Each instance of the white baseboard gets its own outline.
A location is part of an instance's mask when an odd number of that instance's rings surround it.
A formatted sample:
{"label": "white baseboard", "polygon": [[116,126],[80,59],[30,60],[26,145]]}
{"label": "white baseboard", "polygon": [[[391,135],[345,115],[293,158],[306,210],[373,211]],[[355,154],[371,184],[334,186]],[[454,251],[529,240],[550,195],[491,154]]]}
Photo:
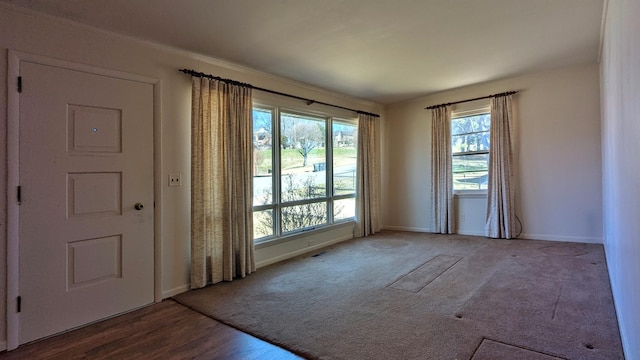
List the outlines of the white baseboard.
{"label": "white baseboard", "polygon": [[603,244],[603,238],[591,237],[567,236],[554,235],[550,235],[532,234],[524,233],[519,236],[519,239],[540,240],[552,241],[563,242],[588,243],[599,244]]}
{"label": "white baseboard", "polygon": [[190,289],[190,284],[185,284],[178,287],[176,287],[172,289],[166,290],[162,292],[162,299],[170,298],[171,297],[187,291]]}
{"label": "white baseboard", "polygon": [[486,237],[485,233],[481,231],[462,231],[458,230],[455,234],[462,235],[475,236]]}
{"label": "white baseboard", "polygon": [[[430,228],[412,227],[397,226],[387,225],[382,225],[382,229],[386,230],[403,231],[415,232],[428,233],[434,233]],[[455,233],[461,235],[478,236],[485,236],[483,232],[465,231],[459,231]]]}
{"label": "white baseboard", "polygon": [[428,233],[432,232],[431,229],[418,227],[411,227],[399,226],[387,225],[383,225],[380,227],[384,230],[404,231],[415,232],[421,232]]}
{"label": "white baseboard", "polygon": [[[517,239],[541,240],[561,242],[589,243],[598,244],[603,244],[603,238],[593,237],[566,236],[556,235],[547,235],[523,233]],[[431,229],[418,227],[395,226],[391,225],[382,225],[382,229],[387,230],[417,232],[432,233]],[[486,236],[483,232],[465,231],[459,231],[456,233],[460,235],[479,236],[485,237]]]}
{"label": "white baseboard", "polygon": [[[278,262],[309,252],[347,240],[351,239],[354,237],[350,234],[325,242],[321,243],[301,249],[287,253],[281,255],[276,257],[267,259],[256,263],[256,268],[259,268]],[[185,284],[162,292],[162,299],[170,298],[171,297],[190,290],[190,284]]]}
{"label": "white baseboard", "polygon": [[256,263],[256,268],[259,268],[282,261],[305,253],[325,247],[344,241],[354,238],[351,234],[343,236],[333,239],[332,240],[307,247],[283,254],[275,257],[260,261]]}

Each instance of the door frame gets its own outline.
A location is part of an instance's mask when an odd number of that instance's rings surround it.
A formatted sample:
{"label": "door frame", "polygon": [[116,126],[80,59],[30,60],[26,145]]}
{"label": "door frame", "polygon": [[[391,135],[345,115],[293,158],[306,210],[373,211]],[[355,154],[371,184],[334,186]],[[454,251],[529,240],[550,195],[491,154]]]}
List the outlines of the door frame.
{"label": "door frame", "polygon": [[162,299],[161,281],[162,277],[161,217],[162,211],[162,184],[161,179],[162,169],[161,152],[162,148],[161,107],[161,80],[156,78],[93,66],[85,64],[9,49],[8,56],[7,87],[7,248],[6,318],[7,350],[13,350],[19,346],[19,329],[20,325],[19,316],[17,311],[20,281],[19,272],[19,237],[20,211],[16,196],[20,178],[19,165],[19,120],[20,102],[17,90],[17,79],[20,73],[20,62],[27,62],[98,75],[153,85],[153,151],[154,215],[154,301],[159,303]]}

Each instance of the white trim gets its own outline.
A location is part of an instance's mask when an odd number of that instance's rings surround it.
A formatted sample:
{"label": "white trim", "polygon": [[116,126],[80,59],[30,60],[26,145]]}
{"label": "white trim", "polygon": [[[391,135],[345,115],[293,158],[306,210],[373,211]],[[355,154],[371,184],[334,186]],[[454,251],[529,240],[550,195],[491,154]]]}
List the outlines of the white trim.
{"label": "white trim", "polygon": [[491,103],[490,99],[486,100],[482,100],[482,102],[479,100],[471,102],[463,103],[455,105],[451,112],[451,119],[454,119],[492,113],[491,112]]}
{"label": "white trim", "polygon": [[186,292],[190,290],[190,283],[188,283],[162,292],[162,298],[164,299],[169,298],[182,293]]}
{"label": "white trim", "polygon": [[161,286],[162,272],[162,247],[160,221],[162,212],[161,205],[162,185],[161,175],[162,165],[155,160],[161,157],[161,138],[155,138],[161,134],[161,124],[160,79],[92,66],[85,64],[9,49],[8,56],[7,85],[7,223],[7,270],[6,327],[7,335],[6,348],[11,351],[19,346],[19,316],[17,312],[17,298],[19,294],[19,207],[17,202],[8,200],[16,197],[15,191],[19,183],[19,97],[16,87],[15,79],[20,75],[20,62],[27,62],[55,67],[59,68],[149,84],[154,87],[154,113],[153,117],[154,155],[154,200],[156,204],[154,211],[154,301],[158,302],[162,300]]}
{"label": "white trim", "polygon": [[567,236],[559,235],[550,235],[534,234],[522,233],[517,239],[540,240],[563,242],[586,243],[599,244],[603,244],[603,238],[593,237]]}
{"label": "white trim", "polygon": [[402,231],[415,232],[432,233],[432,230],[428,228],[416,227],[397,226],[389,225],[383,225],[380,227],[384,230]]}
{"label": "white trim", "polygon": [[602,54],[603,52],[605,35],[607,19],[608,11],[608,0],[604,0],[603,5],[601,23],[599,38],[599,42],[597,58],[597,62],[600,63],[602,59]]}
{"label": "white trim", "polygon": [[153,123],[154,165],[154,265],[154,301],[157,303],[162,301],[162,265],[163,261],[162,232],[162,226],[163,204],[162,200],[164,191],[163,182],[162,143],[162,97],[161,80],[157,79],[153,84],[154,92],[154,119]]}
{"label": "white trim", "polygon": [[454,197],[456,197],[462,199],[487,199],[488,194],[488,190],[484,189],[480,189],[482,190],[454,190]]}
{"label": "white trim", "polygon": [[353,111],[338,108],[328,105],[324,105],[313,103],[308,105],[304,102],[292,98],[284,97],[280,95],[263,92],[259,90],[254,90],[253,99],[253,106],[271,109],[279,109],[279,112],[289,112],[298,113],[298,115],[308,115],[326,118],[330,117],[344,121],[353,124],[357,124],[357,115]]}
{"label": "white trim", "polygon": [[[383,225],[382,229],[386,230],[401,231],[418,232],[425,233],[433,233],[432,229],[425,228],[409,227],[399,226]],[[451,235],[457,235],[480,236],[485,236],[485,234],[481,232],[477,232],[471,231],[467,232],[465,231],[461,232],[459,231]]]}
{"label": "white trim", "polygon": [[476,236],[482,237],[486,237],[486,235],[484,232],[472,231],[461,231],[458,228],[456,235]]}
{"label": "white trim", "polygon": [[256,250],[261,249],[267,248],[273,246],[283,243],[294,241],[307,238],[312,235],[315,235],[330,231],[334,231],[338,229],[355,226],[355,220],[346,220],[331,224],[320,226],[312,230],[301,231],[287,234],[281,236],[266,240],[255,242],[254,245]]}
{"label": "white trim", "polygon": [[27,62],[60,68],[63,69],[82,72],[120,79],[156,85],[159,81],[159,79],[143,75],[141,75],[90,65],[85,64],[62,59],[15,50],[9,49],[9,56],[17,57],[19,62]]}
{"label": "white trim", "polygon": [[[547,235],[522,233],[517,239],[540,240],[563,242],[586,243],[603,244],[603,239],[596,237],[564,236],[560,235]],[[382,225],[382,229],[387,230],[401,231],[418,232],[432,233],[431,229],[425,228],[398,226],[386,225]],[[465,235],[486,237],[485,233],[471,231],[467,232],[460,232],[458,229],[457,235]]]}
{"label": "white trim", "polygon": [[344,241],[354,238],[352,234],[348,234],[334,239],[301,249],[287,253],[281,255],[257,262],[256,264],[256,268],[260,268],[269,265],[300,255],[322,248]]}
{"label": "white trim", "polygon": [[17,311],[17,296],[19,296],[19,242],[17,241],[19,232],[19,208],[16,200],[16,193],[19,182],[19,95],[16,88],[16,80],[19,75],[20,59],[9,49],[8,59],[7,82],[7,132],[6,137],[7,143],[7,246],[6,311],[6,327],[7,349],[11,350],[17,348],[19,344],[19,317]]}

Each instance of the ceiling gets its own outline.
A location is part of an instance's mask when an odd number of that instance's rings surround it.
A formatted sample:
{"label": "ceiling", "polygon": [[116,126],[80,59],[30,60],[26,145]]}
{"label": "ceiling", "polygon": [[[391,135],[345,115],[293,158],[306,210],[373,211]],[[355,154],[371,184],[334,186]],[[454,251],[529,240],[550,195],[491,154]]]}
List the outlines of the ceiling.
{"label": "ceiling", "polygon": [[598,58],[603,0],[178,0],[0,0],[12,4],[95,27],[195,52],[342,93],[384,104],[397,102],[453,88],[530,72],[576,64],[596,63]]}

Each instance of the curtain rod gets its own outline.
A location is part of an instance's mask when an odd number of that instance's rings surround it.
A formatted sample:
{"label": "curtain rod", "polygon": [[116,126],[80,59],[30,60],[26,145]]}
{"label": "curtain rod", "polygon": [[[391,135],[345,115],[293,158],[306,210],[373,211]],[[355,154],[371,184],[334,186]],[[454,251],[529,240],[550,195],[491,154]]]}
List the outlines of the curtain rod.
{"label": "curtain rod", "polygon": [[299,100],[305,101],[307,105],[318,104],[342,109],[355,112],[359,114],[369,115],[375,117],[380,117],[380,115],[373,113],[368,112],[345,107],[328,103],[302,97],[281,92],[267,89],[229,79],[227,79],[189,69],[179,69],[179,71],[192,76],[208,78],[216,80],[235,85],[246,87],[257,90],[282,96],[293,98]]}
{"label": "curtain rod", "polygon": [[505,96],[512,95],[518,93],[518,91],[509,91],[501,93],[486,96],[463,100],[454,102],[446,103],[425,107],[425,109],[433,109],[446,106],[473,101],[478,100],[497,97],[501,96]]}

